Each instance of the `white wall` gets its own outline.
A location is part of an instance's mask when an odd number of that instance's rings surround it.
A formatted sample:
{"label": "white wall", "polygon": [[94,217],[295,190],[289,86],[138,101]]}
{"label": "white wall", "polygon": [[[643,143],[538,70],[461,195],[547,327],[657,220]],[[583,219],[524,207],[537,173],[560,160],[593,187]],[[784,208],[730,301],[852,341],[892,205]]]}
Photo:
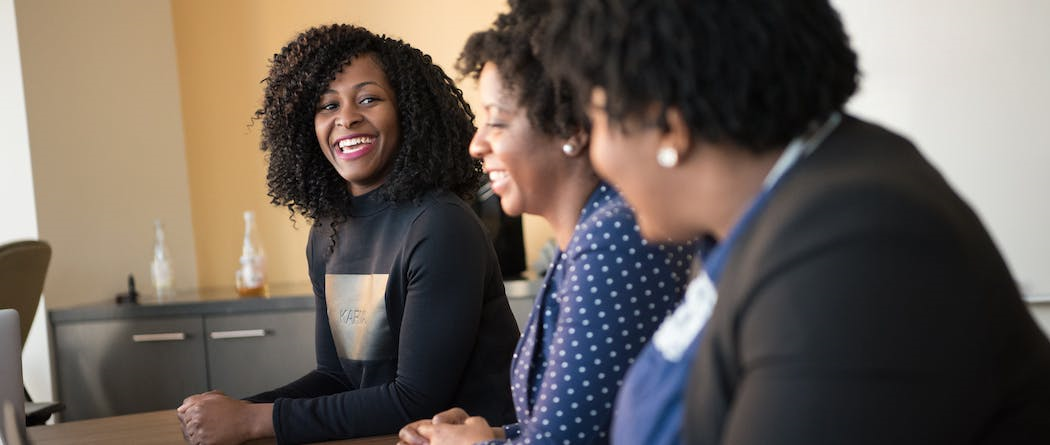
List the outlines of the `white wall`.
{"label": "white wall", "polygon": [[[4,61],[0,66],[0,97],[6,98],[0,104],[0,163],[0,187],[4,204],[4,216],[0,218],[0,244],[15,240],[37,238],[37,224],[32,173],[16,22],[13,0],[0,0],[0,60]],[[51,378],[44,304],[42,299],[23,354],[23,371],[27,389],[36,400],[52,400]]]}
{"label": "white wall", "polygon": [[1030,311],[1036,321],[1047,334],[1050,335],[1050,302],[1041,302],[1037,303],[1031,303],[1029,306]]}
{"label": "white wall", "polygon": [[1000,247],[1023,291],[1030,296],[1050,296],[1050,179],[1050,25],[1050,2],[1043,0],[831,0],[841,14],[859,56],[863,75],[860,92],[848,106],[851,111],[886,125],[909,136],[978,212]]}

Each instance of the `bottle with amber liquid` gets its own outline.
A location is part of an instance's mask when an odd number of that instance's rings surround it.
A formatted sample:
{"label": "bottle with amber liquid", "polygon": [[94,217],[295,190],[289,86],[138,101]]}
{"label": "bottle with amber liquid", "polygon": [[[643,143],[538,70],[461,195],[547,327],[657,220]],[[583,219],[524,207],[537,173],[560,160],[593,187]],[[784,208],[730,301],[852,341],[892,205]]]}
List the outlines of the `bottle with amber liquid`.
{"label": "bottle with amber liquid", "polygon": [[236,272],[236,291],[240,297],[265,297],[268,293],[265,266],[265,258],[261,244],[258,239],[258,235],[253,211],[244,211],[245,228],[240,265]]}

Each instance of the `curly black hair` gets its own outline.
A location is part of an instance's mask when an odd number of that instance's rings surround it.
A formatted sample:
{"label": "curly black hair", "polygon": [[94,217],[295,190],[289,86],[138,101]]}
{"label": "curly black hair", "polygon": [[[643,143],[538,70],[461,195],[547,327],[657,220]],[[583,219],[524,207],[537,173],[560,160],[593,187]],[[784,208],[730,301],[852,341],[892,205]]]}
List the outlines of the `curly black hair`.
{"label": "curly black hair", "polygon": [[568,138],[580,129],[589,130],[589,123],[568,82],[552,78],[534,53],[530,40],[542,18],[549,8],[549,2],[545,0],[510,0],[511,12],[500,14],[489,29],[472,34],[468,39],[457,62],[456,68],[462,76],[470,76],[477,80],[485,63],[494,63],[499,69],[500,77],[507,89],[517,97],[518,105],[524,107],[531,125],[545,134]]}
{"label": "curly black hair", "polygon": [[389,175],[378,191],[382,199],[398,202],[418,199],[425,192],[436,189],[448,190],[467,200],[472,199],[480,181],[480,163],[469,156],[468,147],[475,129],[473,122],[474,116],[461,91],[430,57],[401,40],[375,34],[361,27],[343,24],[310,28],[300,34],[272,58],[268,77],[264,79],[265,93],[262,108],[255,112],[255,118],[262,120],[262,150],[267,153],[268,163],[267,183],[272,204],[287,207],[292,214],[299,213],[309,220],[348,217],[351,196],[345,181],[330,164],[319,148],[314,127],[316,105],[323,92],[340,71],[356,56],[371,56],[386,74],[394,90],[400,131],[399,146]]}
{"label": "curly black hair", "polygon": [[[554,75],[568,80],[583,101],[595,86],[604,88],[607,98],[606,111],[612,124],[622,127],[629,123],[666,126],[665,111],[672,107],[680,110],[694,137],[708,142],[727,143],[755,152],[779,149],[814,123],[841,109],[857,88],[858,76],[857,59],[837,13],[826,0],[556,0],[534,40],[535,47]],[[647,115],[655,104],[663,111],[655,121]]]}

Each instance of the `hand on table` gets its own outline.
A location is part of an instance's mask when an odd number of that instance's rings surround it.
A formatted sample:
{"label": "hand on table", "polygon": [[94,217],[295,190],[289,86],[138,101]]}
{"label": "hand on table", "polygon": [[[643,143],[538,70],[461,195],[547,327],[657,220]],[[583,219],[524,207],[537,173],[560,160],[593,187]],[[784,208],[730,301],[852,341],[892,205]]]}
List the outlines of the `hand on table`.
{"label": "hand on table", "polygon": [[251,439],[273,435],[272,417],[272,404],[255,404],[231,398],[218,391],[212,391],[187,397],[177,411],[184,436],[188,442],[194,445],[215,445],[238,444]]}
{"label": "hand on table", "polygon": [[462,408],[453,408],[437,414],[433,418],[416,421],[409,424],[402,428],[399,433],[399,440],[398,445],[428,445],[427,439],[418,432],[418,427],[425,424],[441,423],[456,424],[462,424],[469,416]]}
{"label": "hand on table", "polygon": [[463,444],[467,445],[502,437],[502,429],[490,427],[486,420],[481,417],[471,417],[463,410],[459,408],[453,408],[436,415],[431,419],[417,421],[403,427],[399,433],[399,440],[398,445],[446,445]]}

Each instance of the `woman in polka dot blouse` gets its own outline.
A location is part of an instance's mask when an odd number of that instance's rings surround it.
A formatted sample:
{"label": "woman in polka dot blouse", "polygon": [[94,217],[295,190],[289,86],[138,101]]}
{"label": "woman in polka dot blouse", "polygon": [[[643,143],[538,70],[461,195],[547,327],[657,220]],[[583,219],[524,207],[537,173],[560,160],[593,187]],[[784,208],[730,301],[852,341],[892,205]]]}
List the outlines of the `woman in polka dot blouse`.
{"label": "woman in polka dot blouse", "polygon": [[633,212],[614,189],[600,181],[588,160],[586,125],[573,114],[572,98],[555,94],[556,88],[529,50],[528,37],[535,14],[514,3],[511,13],[500,16],[493,29],[474,34],[468,41],[458,64],[462,74],[477,77],[483,109],[481,126],[471,144],[471,154],[480,159],[505,212],[514,216],[525,212],[542,216],[551,224],[560,251],[548,271],[513,360],[511,382],[518,423],[495,428],[457,408],[406,426],[400,433],[401,443],[434,445],[486,443],[543,444],[608,444],[613,403],[626,371],[663,319],[673,310],[683,293],[694,249],[689,246],[664,246],[647,243],[639,234]]}

